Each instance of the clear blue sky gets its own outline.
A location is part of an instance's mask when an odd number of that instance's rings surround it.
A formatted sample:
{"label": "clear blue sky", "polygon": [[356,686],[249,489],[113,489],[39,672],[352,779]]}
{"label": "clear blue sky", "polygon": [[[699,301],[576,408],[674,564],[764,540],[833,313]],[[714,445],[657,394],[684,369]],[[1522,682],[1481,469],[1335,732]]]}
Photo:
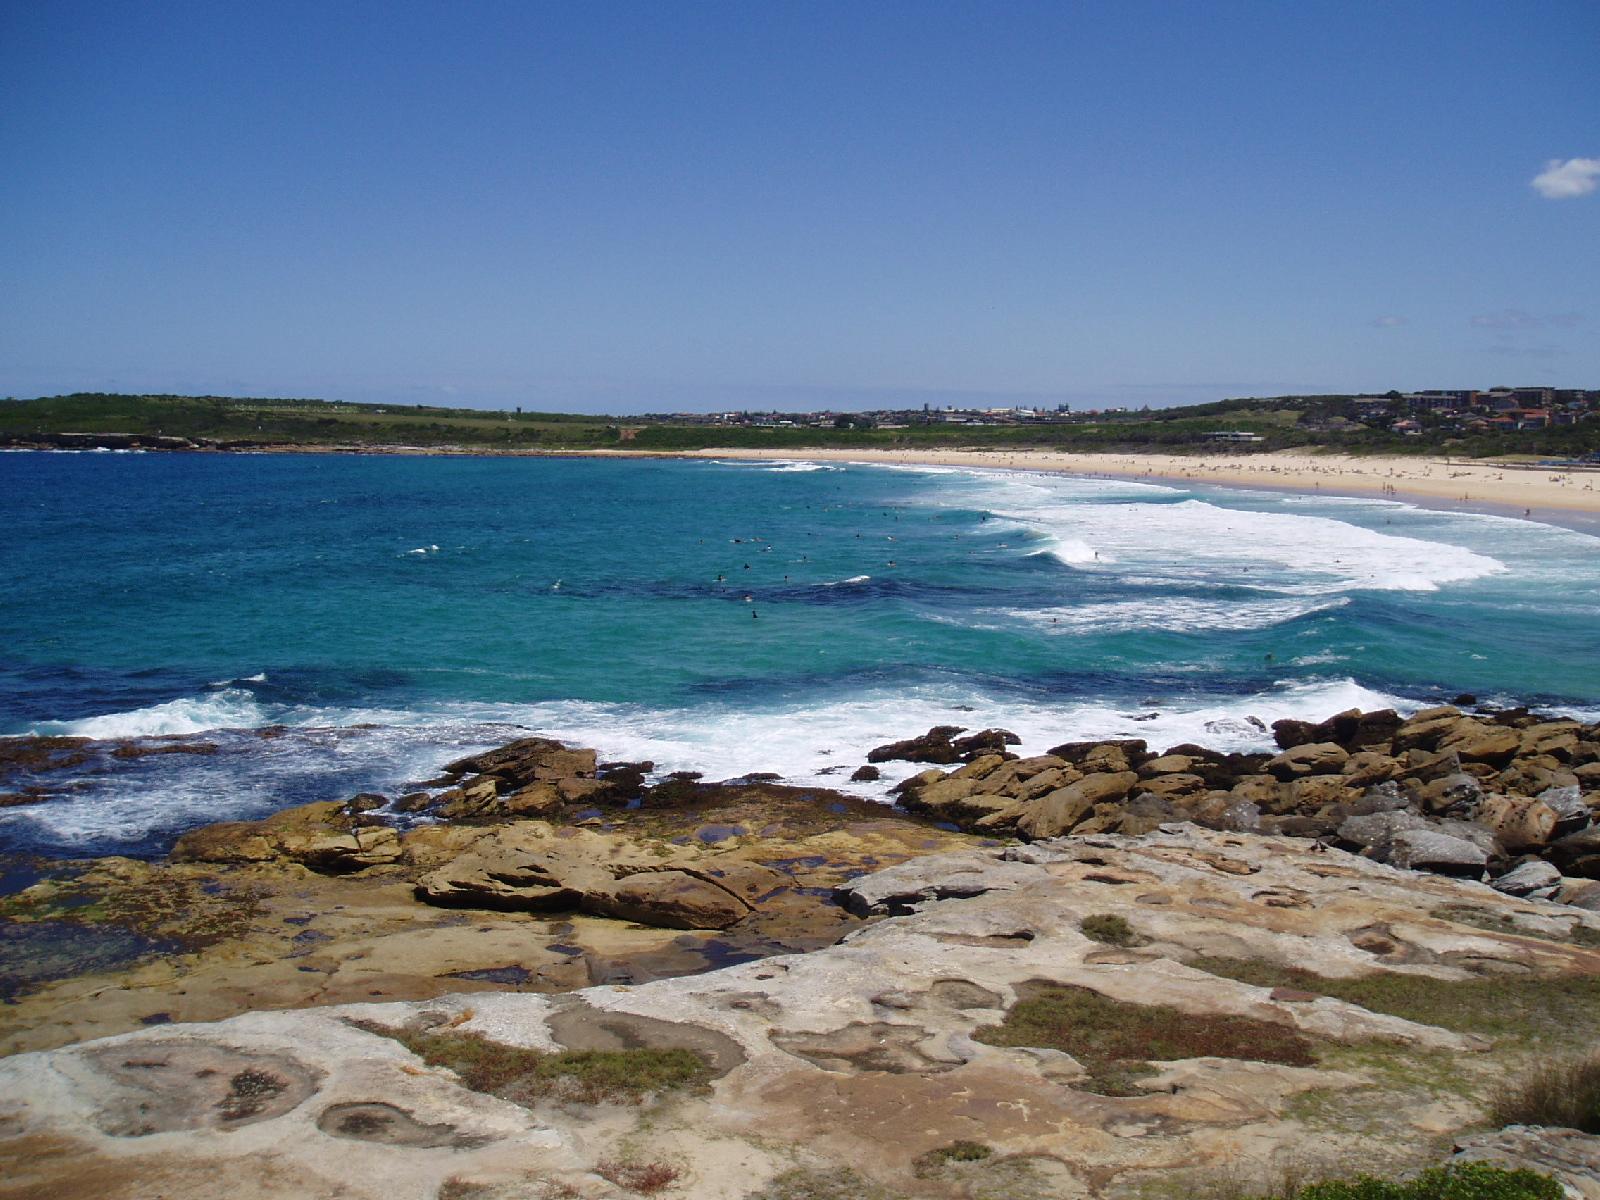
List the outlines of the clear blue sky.
{"label": "clear blue sky", "polygon": [[1600,386],[1600,2],[1407,2],[803,3],[146,3],[0,0],[0,395],[92,390],[209,392],[605,411],[1031,401],[1160,404],[1250,393],[1535,383]]}

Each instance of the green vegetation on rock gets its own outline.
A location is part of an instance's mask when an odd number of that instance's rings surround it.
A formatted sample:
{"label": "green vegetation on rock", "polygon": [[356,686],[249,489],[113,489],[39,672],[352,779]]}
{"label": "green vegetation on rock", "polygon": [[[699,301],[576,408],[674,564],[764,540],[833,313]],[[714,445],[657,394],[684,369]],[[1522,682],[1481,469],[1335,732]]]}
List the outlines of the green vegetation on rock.
{"label": "green vegetation on rock", "polygon": [[388,1027],[356,1020],[357,1028],[396,1040],[431,1066],[442,1066],[454,1072],[468,1088],[526,1105],[547,1099],[590,1103],[639,1104],[648,1096],[704,1084],[709,1074],[707,1061],[696,1052],[681,1048],[546,1052],[507,1045],[454,1029],[438,1031]]}
{"label": "green vegetation on rock", "polygon": [[1542,1045],[1570,1043],[1600,1026],[1600,977],[1567,975],[1558,976],[1506,975],[1465,980],[1447,980],[1424,975],[1389,971],[1353,978],[1332,978],[1259,960],[1199,957],[1188,960],[1190,966],[1227,978],[1262,987],[1288,987],[1333,997],[1374,1011],[1455,1031]]}
{"label": "green vegetation on rock", "polygon": [[1314,1183],[1295,1189],[1291,1192],[1261,1197],[1260,1200],[1561,1200],[1564,1192],[1560,1184],[1547,1177],[1525,1169],[1512,1170],[1479,1163],[1468,1163],[1428,1169],[1408,1181],[1390,1181],[1368,1176]]}
{"label": "green vegetation on rock", "polygon": [[985,1026],[974,1033],[976,1039],[994,1045],[1056,1049],[1071,1055],[1090,1073],[1086,1088],[1108,1095],[1142,1095],[1133,1082],[1139,1075],[1154,1073],[1148,1063],[1211,1056],[1309,1067],[1316,1062],[1312,1041],[1290,1027],[1238,1016],[1188,1013],[1166,1006],[1137,1004],[1110,999],[1087,988],[1053,985],[1028,986],[1000,1025]]}

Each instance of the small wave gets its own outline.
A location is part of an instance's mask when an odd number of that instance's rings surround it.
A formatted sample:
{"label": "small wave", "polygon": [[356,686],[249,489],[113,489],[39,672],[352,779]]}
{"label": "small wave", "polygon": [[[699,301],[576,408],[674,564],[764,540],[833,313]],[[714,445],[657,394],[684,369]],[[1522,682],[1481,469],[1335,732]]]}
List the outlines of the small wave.
{"label": "small wave", "polygon": [[828,587],[832,587],[862,584],[871,581],[871,576],[863,574],[850,577],[845,579],[825,582],[822,586]]}

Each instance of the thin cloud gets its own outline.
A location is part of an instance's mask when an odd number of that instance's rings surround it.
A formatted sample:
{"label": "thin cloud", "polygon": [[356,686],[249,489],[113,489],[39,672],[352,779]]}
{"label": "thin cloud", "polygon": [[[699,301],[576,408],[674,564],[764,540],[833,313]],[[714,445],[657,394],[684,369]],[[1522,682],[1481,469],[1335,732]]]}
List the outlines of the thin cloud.
{"label": "thin cloud", "polygon": [[1470,325],[1476,328],[1500,330],[1526,330],[1546,328],[1573,328],[1583,323],[1586,319],[1583,313],[1571,312],[1536,315],[1520,309],[1507,309],[1502,311],[1476,315],[1470,318]]}
{"label": "thin cloud", "polygon": [[1518,330],[1540,328],[1546,323],[1544,319],[1520,309],[1508,309],[1499,312],[1475,315],[1469,320],[1472,327],[1502,330]]}
{"label": "thin cloud", "polygon": [[1528,345],[1506,344],[1495,344],[1483,348],[1488,353],[1508,357],[1519,357],[1541,359],[1548,359],[1562,356],[1567,353],[1563,347],[1546,344]]}
{"label": "thin cloud", "polygon": [[1408,318],[1400,315],[1381,315],[1367,323],[1374,328],[1399,328],[1409,324]]}
{"label": "thin cloud", "polygon": [[1600,158],[1573,158],[1565,160],[1555,159],[1548,160],[1544,169],[1530,181],[1530,185],[1543,197],[1554,200],[1575,198],[1594,193],[1600,186]]}

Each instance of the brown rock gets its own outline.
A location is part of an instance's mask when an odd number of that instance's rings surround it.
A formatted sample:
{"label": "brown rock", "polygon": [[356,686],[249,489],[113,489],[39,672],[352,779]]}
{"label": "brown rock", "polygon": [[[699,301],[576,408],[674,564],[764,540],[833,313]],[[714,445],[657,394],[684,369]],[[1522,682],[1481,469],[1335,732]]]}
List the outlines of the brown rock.
{"label": "brown rock", "polygon": [[1145,762],[1139,767],[1138,772],[1142,778],[1165,774],[1189,773],[1196,760],[1188,754],[1168,754]]}
{"label": "brown rock", "polygon": [[1521,738],[1518,730],[1502,727],[1486,726],[1473,722],[1462,722],[1438,744],[1441,751],[1455,751],[1463,762],[1478,762],[1503,767],[1521,748]]}
{"label": "brown rock", "polygon": [[935,726],[926,733],[917,737],[891,743],[872,749],[868,755],[869,764],[896,760],[949,764],[959,760],[958,753],[952,744],[952,738],[965,731],[963,726]]}
{"label": "brown rock", "polygon": [[452,762],[443,770],[447,775],[458,776],[473,774],[496,776],[511,784],[524,784],[542,780],[552,781],[568,776],[594,776],[596,769],[596,754],[591,749],[571,749],[557,741],[537,737],[520,739],[501,747]]}
{"label": "brown rock", "polygon": [[1577,722],[1565,721],[1539,723],[1525,728],[1521,732],[1519,755],[1536,756],[1549,755],[1563,763],[1571,761],[1577,750],[1584,727]]}
{"label": "brown rock", "polygon": [[1206,781],[1199,775],[1183,773],[1172,773],[1145,780],[1139,785],[1144,792],[1176,802],[1182,801],[1203,796],[1207,790]]}
{"label": "brown rock", "polygon": [[1328,805],[1344,803],[1357,798],[1358,790],[1347,785],[1345,777],[1338,775],[1321,775],[1299,779],[1285,785],[1289,807],[1294,811],[1303,814],[1308,814]]}
{"label": "brown rock", "polygon": [[565,797],[562,790],[558,785],[547,782],[537,782],[522,788],[502,798],[500,802],[507,814],[520,817],[547,816],[559,810]]}
{"label": "brown rock", "polygon": [[1351,755],[1342,768],[1342,773],[1347,784],[1354,787],[1364,787],[1394,778],[1402,771],[1400,762],[1388,755],[1369,751],[1362,751]]}
{"label": "brown rock", "polygon": [[1558,821],[1558,815],[1551,807],[1535,799],[1497,794],[1488,794],[1479,802],[1474,817],[1477,822],[1494,831],[1501,846],[1514,853],[1545,845],[1550,839]]}
{"label": "brown rock", "polygon": [[1326,742],[1296,746],[1273,758],[1267,763],[1267,771],[1277,779],[1284,782],[1310,775],[1331,774],[1338,773],[1349,759],[1349,753],[1336,743]]}
{"label": "brown rock", "polygon": [[1017,829],[1027,837],[1038,839],[1058,836],[1072,830],[1096,804],[1124,799],[1138,782],[1137,774],[1126,772],[1090,774],[1074,783],[1054,791],[1035,801],[1017,823]]}
{"label": "brown rock", "polygon": [[177,840],[170,857],[177,862],[243,863],[282,860],[297,862],[314,870],[341,873],[398,861],[402,850],[394,829],[365,823],[340,802],[321,802],[284,810],[260,821],[220,823],[194,830]]}
{"label": "brown rock", "polygon": [[1392,739],[1392,753],[1398,754],[1411,749],[1435,750],[1443,738],[1454,729],[1463,719],[1459,709],[1447,706],[1419,711],[1399,726]]}
{"label": "brown rock", "polygon": [[725,929],[745,917],[751,910],[749,905],[717,885],[679,870],[663,870],[636,873],[616,882],[611,888],[584,896],[580,905],[584,910],[659,927],[690,929]]}
{"label": "brown rock", "polygon": [[981,755],[973,759],[953,773],[953,777],[965,780],[980,780],[1005,764],[1008,760],[1001,754],[990,753]]}

